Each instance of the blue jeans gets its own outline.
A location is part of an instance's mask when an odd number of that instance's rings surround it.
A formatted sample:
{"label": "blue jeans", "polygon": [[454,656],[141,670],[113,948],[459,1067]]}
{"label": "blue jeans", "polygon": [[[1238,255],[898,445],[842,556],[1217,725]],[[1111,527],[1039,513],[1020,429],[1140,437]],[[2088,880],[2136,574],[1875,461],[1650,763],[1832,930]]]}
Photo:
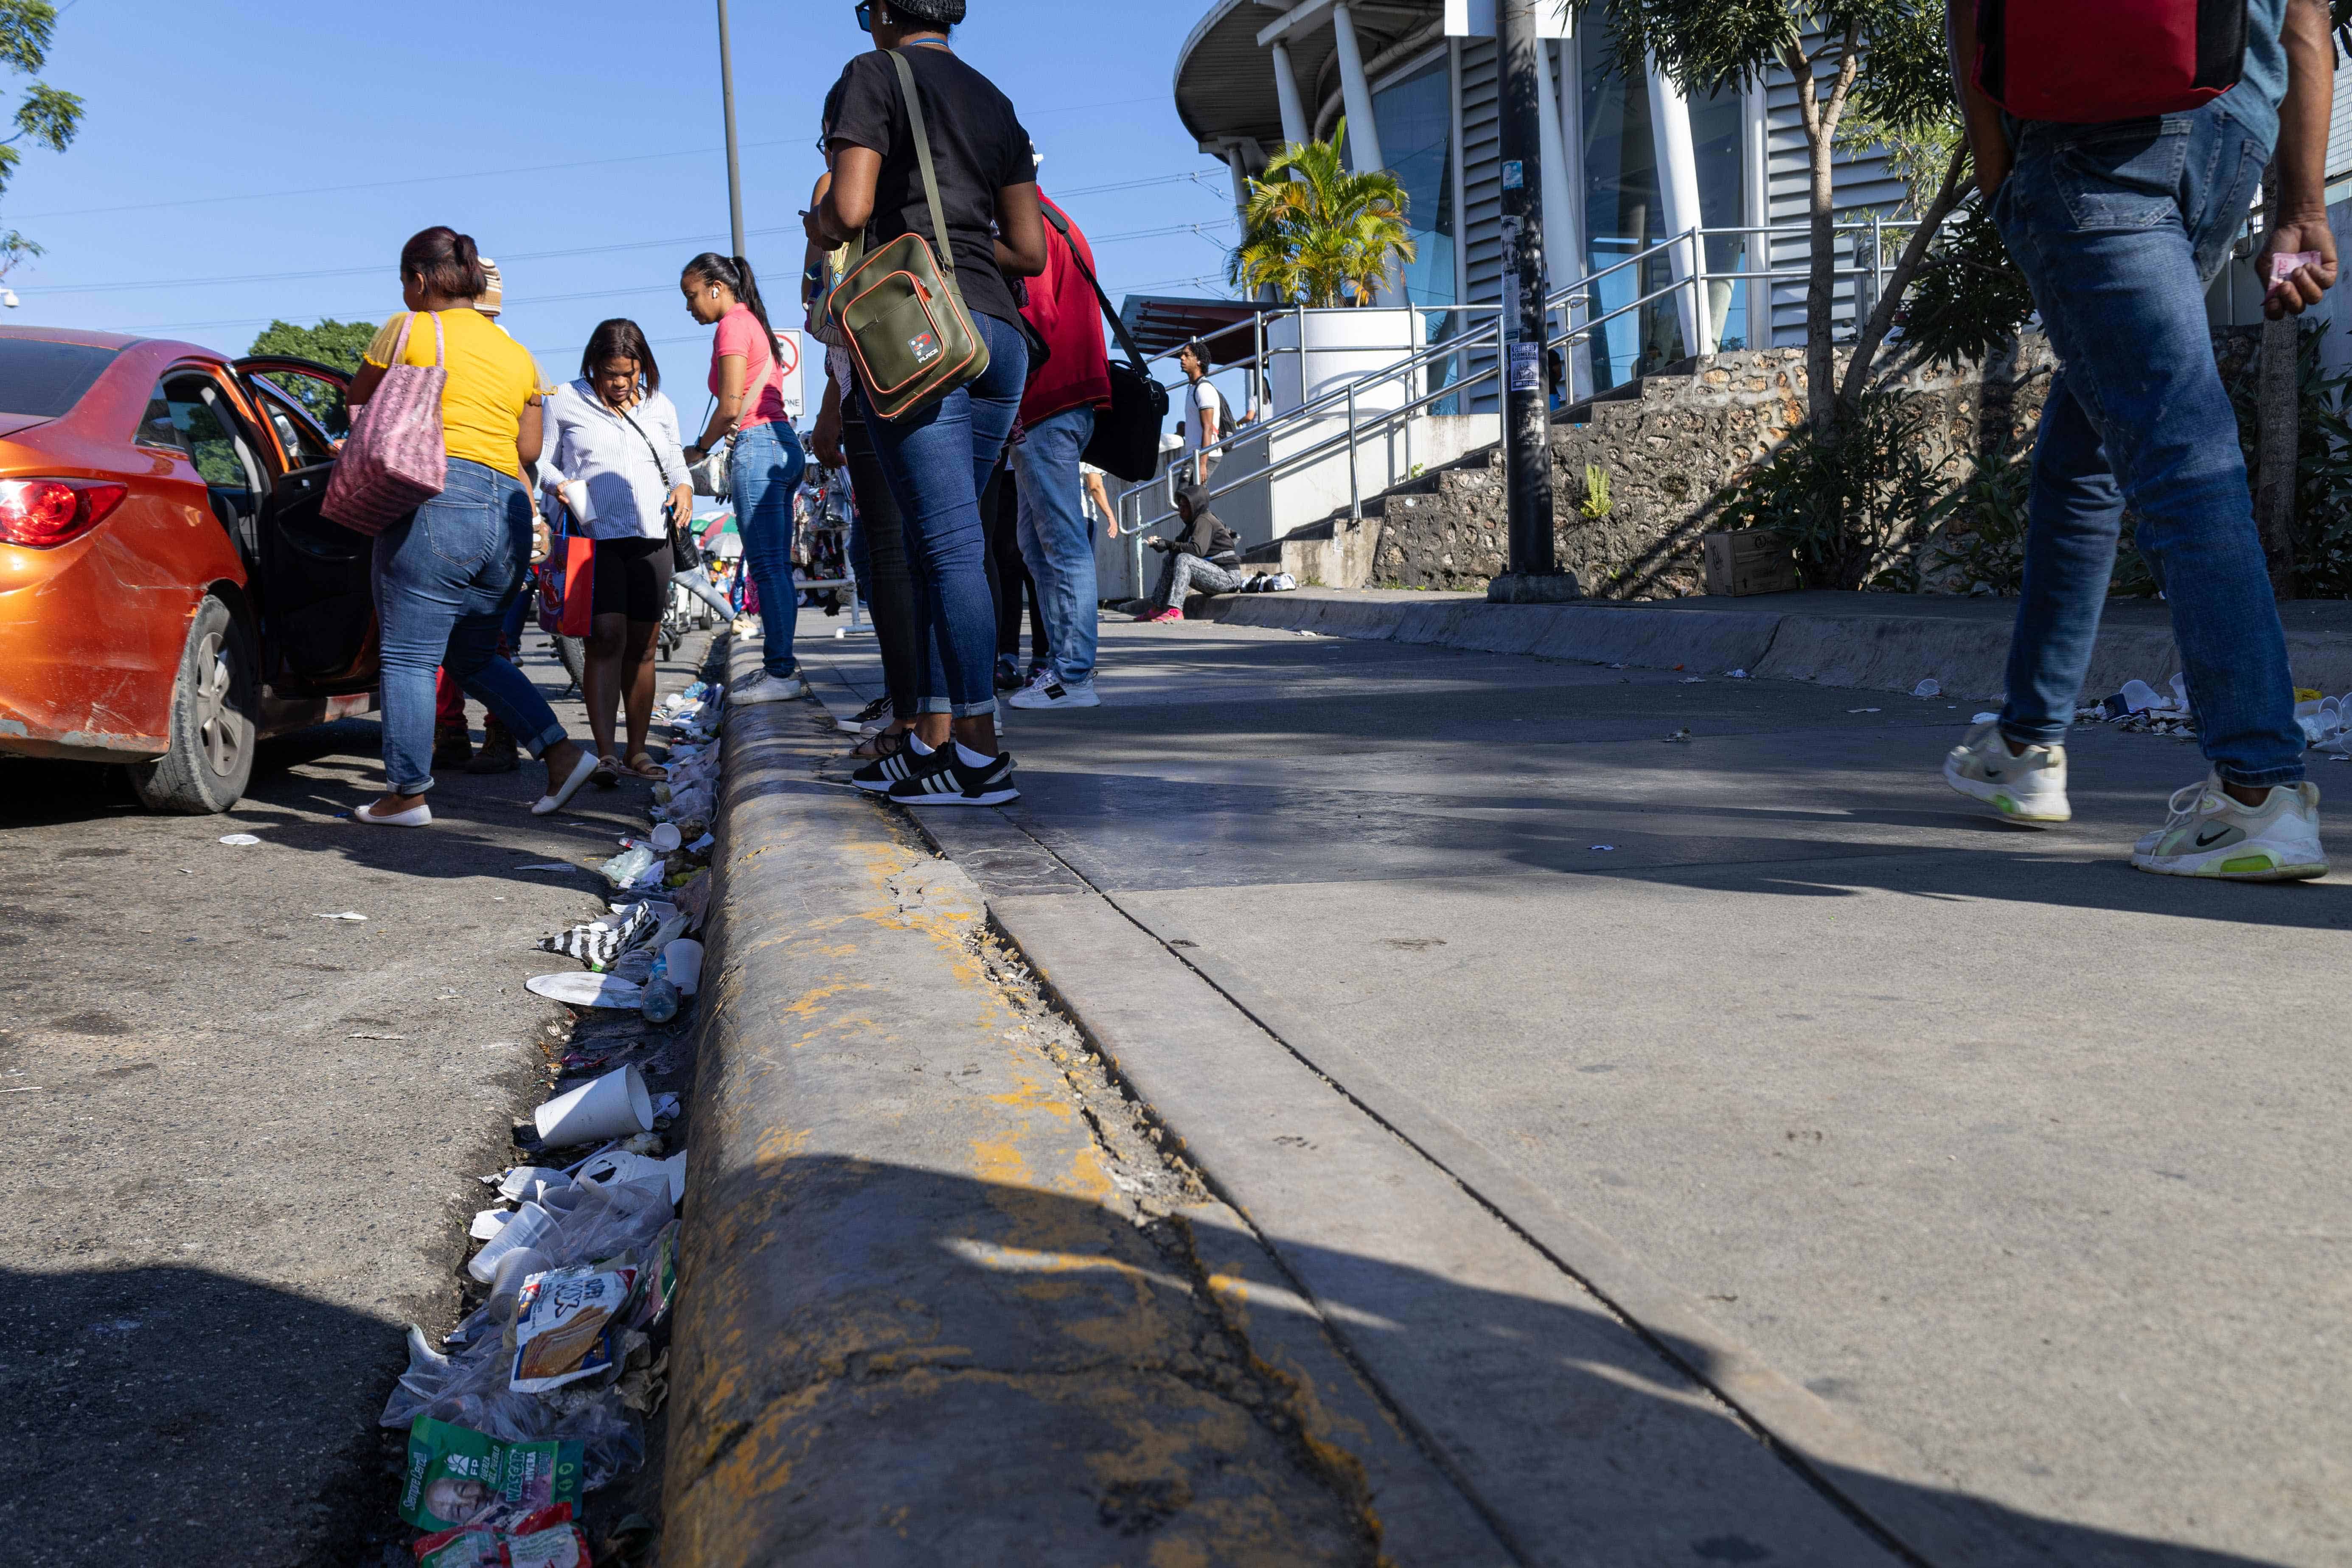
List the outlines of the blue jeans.
{"label": "blue jeans", "polygon": [[978,501],[1012,429],[1026,378],[1026,342],[1015,327],[992,317],[977,313],[972,318],[990,352],[991,363],[982,376],[899,423],[881,419],[866,405],[866,422],[887,486],[902,514],[908,561],[916,589],[918,710],[965,717],[993,715],[996,616],[987,575],[987,541]]}
{"label": "blue jeans", "polygon": [[535,757],[566,733],[533,682],[495,652],[510,608],[521,594],[531,547],[531,510],[520,480],[468,459],[450,459],[443,493],[376,536],[371,581],[380,626],[383,750],[388,788],[396,795],[420,795],[431,789],[436,668],[446,666],[468,695],[485,703]]}
{"label": "blue jeans", "polygon": [[2255,195],[2271,149],[2233,119],[2223,101],[2158,121],[2080,125],[2012,121],[2017,162],[1991,208],[2011,253],[2026,277],[2062,366],[2043,412],[2033,458],[2023,589],[2011,654],[2001,732],[2019,743],[2059,742],[2073,720],[2107,593],[2125,505],[2138,515],[2136,541],[2167,595],[2202,751],[2224,780],[2251,787],[2294,784],[2305,776],[2286,648],[2255,523],[2234,415],[2215,363],[2203,298]]}
{"label": "blue jeans", "polygon": [[1080,458],[1095,427],[1095,409],[1083,406],[1055,414],[1030,426],[1016,447],[1019,542],[1045,613],[1055,672],[1066,685],[1091,680],[1097,658],[1097,615],[1096,558],[1091,526],[1083,508]]}
{"label": "blue jeans", "polygon": [[750,576],[758,588],[762,632],[762,666],[769,675],[783,679],[797,669],[793,650],[799,594],[793,581],[791,557],[794,528],[793,500],[807,462],[796,435],[788,423],[778,419],[738,431],[729,458],[730,498]]}

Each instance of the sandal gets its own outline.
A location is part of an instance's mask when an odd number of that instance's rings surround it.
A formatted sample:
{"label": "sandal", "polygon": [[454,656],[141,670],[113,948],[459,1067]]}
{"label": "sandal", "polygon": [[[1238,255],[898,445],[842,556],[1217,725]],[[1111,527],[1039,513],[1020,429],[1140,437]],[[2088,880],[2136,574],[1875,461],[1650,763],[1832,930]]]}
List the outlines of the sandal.
{"label": "sandal", "polygon": [[659,782],[666,781],[668,776],[667,768],[656,763],[648,752],[641,751],[631,754],[623,766],[623,771],[631,776],[640,779]]}
{"label": "sandal", "polygon": [[904,749],[911,730],[886,730],[866,737],[847,754],[860,761],[874,761],[894,755]]}
{"label": "sandal", "polygon": [[608,755],[596,757],[593,772],[589,774],[589,780],[601,789],[612,789],[617,785],[621,766],[614,759]]}

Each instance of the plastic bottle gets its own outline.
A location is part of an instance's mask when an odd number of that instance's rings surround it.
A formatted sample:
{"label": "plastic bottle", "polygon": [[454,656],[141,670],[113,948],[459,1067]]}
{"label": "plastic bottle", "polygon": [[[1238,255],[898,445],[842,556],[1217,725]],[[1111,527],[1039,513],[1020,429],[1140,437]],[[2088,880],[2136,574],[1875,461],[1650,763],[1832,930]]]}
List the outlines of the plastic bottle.
{"label": "plastic bottle", "polygon": [[650,975],[643,989],[641,1006],[642,1015],[649,1024],[666,1024],[675,1018],[680,1008],[679,991],[667,976],[666,956],[657,956],[655,961]]}

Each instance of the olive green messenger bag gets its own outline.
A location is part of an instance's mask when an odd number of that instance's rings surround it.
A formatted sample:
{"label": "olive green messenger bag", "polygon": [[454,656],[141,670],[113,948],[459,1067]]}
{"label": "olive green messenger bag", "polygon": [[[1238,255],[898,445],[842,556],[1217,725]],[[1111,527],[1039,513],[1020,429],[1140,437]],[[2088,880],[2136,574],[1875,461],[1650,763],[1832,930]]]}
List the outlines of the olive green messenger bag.
{"label": "olive green messenger bag", "polygon": [[909,63],[898,50],[891,50],[905,100],[938,250],[913,232],[901,236],[856,259],[831,291],[826,310],[846,341],[874,414],[893,422],[906,418],[985,374],[990,353],[960,294],[918,88]]}

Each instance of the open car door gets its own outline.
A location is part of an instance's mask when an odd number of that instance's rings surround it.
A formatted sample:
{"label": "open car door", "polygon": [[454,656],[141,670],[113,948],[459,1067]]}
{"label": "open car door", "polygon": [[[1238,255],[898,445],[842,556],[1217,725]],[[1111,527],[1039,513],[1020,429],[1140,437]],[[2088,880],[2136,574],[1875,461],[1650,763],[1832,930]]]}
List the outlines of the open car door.
{"label": "open car door", "polygon": [[373,541],[325,519],[320,510],[331,468],[350,426],[344,402],[348,374],[311,361],[262,356],[235,362],[240,380],[275,438],[280,465],[263,509],[257,595],[263,630],[264,680],[279,695],[328,695],[366,690],[377,681],[377,636],[370,579]]}

